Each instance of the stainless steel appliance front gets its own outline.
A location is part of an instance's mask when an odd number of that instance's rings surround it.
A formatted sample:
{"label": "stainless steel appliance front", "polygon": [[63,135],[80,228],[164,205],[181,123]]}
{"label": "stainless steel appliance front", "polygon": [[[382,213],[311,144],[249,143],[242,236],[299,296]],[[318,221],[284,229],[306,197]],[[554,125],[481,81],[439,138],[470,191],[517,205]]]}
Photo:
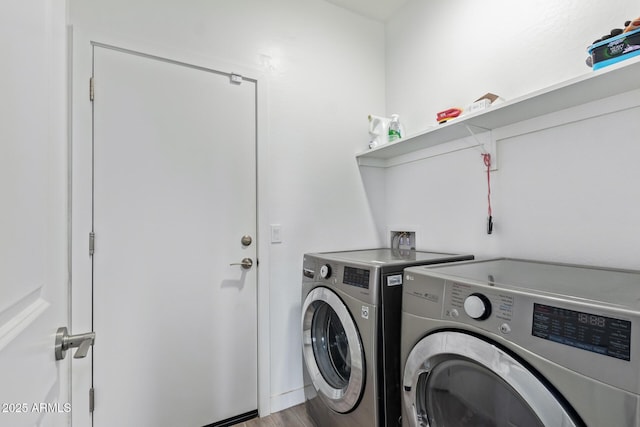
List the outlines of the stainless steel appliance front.
{"label": "stainless steel appliance front", "polygon": [[640,340],[640,272],[509,259],[464,262],[449,266],[406,268],[403,300],[402,351],[404,364],[403,401],[406,425],[415,426],[455,425],[530,426],[640,426],[640,362],[637,351]]}
{"label": "stainless steel appliance front", "polygon": [[400,423],[400,309],[402,294],[402,275],[404,267],[469,259],[473,256],[419,251],[398,251],[390,249],[367,250],[312,254],[305,255],[303,263],[302,304],[301,326],[302,330],[305,385],[308,412],[319,427],[350,427],[357,426],[376,427],[380,426],[397,427]]}

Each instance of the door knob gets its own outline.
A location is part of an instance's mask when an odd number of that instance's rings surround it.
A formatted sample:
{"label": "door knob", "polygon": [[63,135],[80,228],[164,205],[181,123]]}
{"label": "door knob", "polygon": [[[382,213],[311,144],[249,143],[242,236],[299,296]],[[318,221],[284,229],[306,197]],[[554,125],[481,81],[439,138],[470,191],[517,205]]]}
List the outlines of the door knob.
{"label": "door knob", "polygon": [[239,263],[232,263],[230,264],[231,266],[238,265],[242,266],[243,269],[249,269],[252,267],[253,263],[252,259],[250,258],[243,258],[243,260]]}
{"label": "door knob", "polygon": [[56,360],[61,360],[65,358],[67,349],[75,348],[79,349],[74,353],[74,358],[85,358],[89,349],[95,342],[95,332],[73,335],[69,335],[66,327],[60,327],[57,331],[55,339],[55,356]]}
{"label": "door knob", "polygon": [[250,246],[252,242],[252,237],[249,235],[244,235],[243,237],[242,235],[241,241],[242,245],[246,247],[246,246]]}

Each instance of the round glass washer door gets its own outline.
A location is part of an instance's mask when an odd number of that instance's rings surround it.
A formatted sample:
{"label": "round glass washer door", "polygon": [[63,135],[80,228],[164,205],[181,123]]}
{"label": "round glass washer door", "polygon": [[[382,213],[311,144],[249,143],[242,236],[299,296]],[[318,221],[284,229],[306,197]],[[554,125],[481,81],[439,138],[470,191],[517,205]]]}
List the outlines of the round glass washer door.
{"label": "round glass washer door", "polygon": [[412,427],[510,427],[514,426],[541,427],[549,426],[568,427],[580,426],[569,413],[562,402],[526,367],[500,348],[472,335],[453,331],[443,331],[424,337],[410,352],[405,367],[403,380],[405,409]]}
{"label": "round glass washer door", "polygon": [[364,355],[361,340],[355,323],[347,308],[339,297],[330,289],[323,287],[316,287],[308,294],[303,304],[302,311],[303,355],[306,367],[317,393],[330,409],[340,413],[346,413],[354,409],[358,403],[364,388]]}

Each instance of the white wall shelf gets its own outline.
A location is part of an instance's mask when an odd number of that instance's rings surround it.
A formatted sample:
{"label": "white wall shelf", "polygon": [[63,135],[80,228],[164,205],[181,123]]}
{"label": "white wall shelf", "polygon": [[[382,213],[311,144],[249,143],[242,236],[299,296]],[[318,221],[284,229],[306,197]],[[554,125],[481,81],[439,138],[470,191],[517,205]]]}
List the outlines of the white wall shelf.
{"label": "white wall shelf", "polygon": [[355,156],[360,166],[388,167],[394,165],[393,159],[413,152],[470,136],[470,130],[476,133],[492,130],[533,118],[552,113],[630,91],[640,89],[640,56],[616,64],[503,103],[482,111],[458,118],[418,134],[359,153]]}

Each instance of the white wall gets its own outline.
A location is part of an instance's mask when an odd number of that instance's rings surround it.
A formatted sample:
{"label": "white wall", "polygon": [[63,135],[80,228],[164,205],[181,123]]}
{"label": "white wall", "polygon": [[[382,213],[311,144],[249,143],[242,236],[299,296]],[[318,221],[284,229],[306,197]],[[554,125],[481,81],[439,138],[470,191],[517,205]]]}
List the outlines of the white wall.
{"label": "white wall", "polygon": [[[640,233],[635,232],[640,212],[640,170],[636,162],[640,149],[635,137],[640,129],[640,106],[622,112],[544,130],[545,119],[536,120],[539,131],[498,141],[498,170],[491,175],[495,226],[494,235],[485,234],[487,185],[480,151],[468,150],[390,168],[385,171],[387,207],[382,215],[388,223],[414,224],[422,231],[417,240],[419,248],[471,252],[481,256],[511,256],[634,268],[640,268],[637,249],[640,244]],[[511,99],[591,71],[585,64],[586,47],[596,39],[640,13],[634,0],[619,0],[615,2],[533,0],[517,2],[506,0],[431,2],[423,0],[412,0],[387,25],[387,114],[400,113],[410,134],[434,125],[436,112],[452,106],[462,106],[489,91]],[[639,99],[634,93],[608,101],[622,105],[630,98]],[[588,107],[595,112],[601,107],[597,104]]]}
{"label": "white wall", "polygon": [[411,0],[386,24],[387,80],[387,113],[399,112],[409,134],[418,132],[435,123],[436,112],[452,107],[462,107],[488,92],[496,93],[507,99],[512,99],[590,71],[585,64],[587,48],[592,42],[640,13],[634,0],[618,0],[608,3],[597,0],[579,1],[528,0],[516,2],[505,0],[431,2],[424,0]]}
{"label": "white wall", "polygon": [[[367,178],[362,181],[353,155],[367,147],[367,115],[384,111],[384,28],[381,24],[352,14],[320,0],[239,0],[231,2],[164,0],[70,0],[70,20],[73,25],[126,40],[141,41],[196,57],[210,58],[252,69],[264,74],[268,88],[267,111],[267,158],[259,159],[261,170],[266,170],[267,190],[260,209],[268,218],[268,224],[281,224],[283,243],[270,245],[269,262],[270,280],[260,286],[270,286],[271,378],[272,412],[303,400],[300,332],[299,328],[301,267],[303,252],[366,247],[379,245],[378,224],[385,224],[382,219],[375,218],[371,205],[382,202],[384,184],[378,171],[362,171]],[[365,192],[364,181],[370,188]]]}

